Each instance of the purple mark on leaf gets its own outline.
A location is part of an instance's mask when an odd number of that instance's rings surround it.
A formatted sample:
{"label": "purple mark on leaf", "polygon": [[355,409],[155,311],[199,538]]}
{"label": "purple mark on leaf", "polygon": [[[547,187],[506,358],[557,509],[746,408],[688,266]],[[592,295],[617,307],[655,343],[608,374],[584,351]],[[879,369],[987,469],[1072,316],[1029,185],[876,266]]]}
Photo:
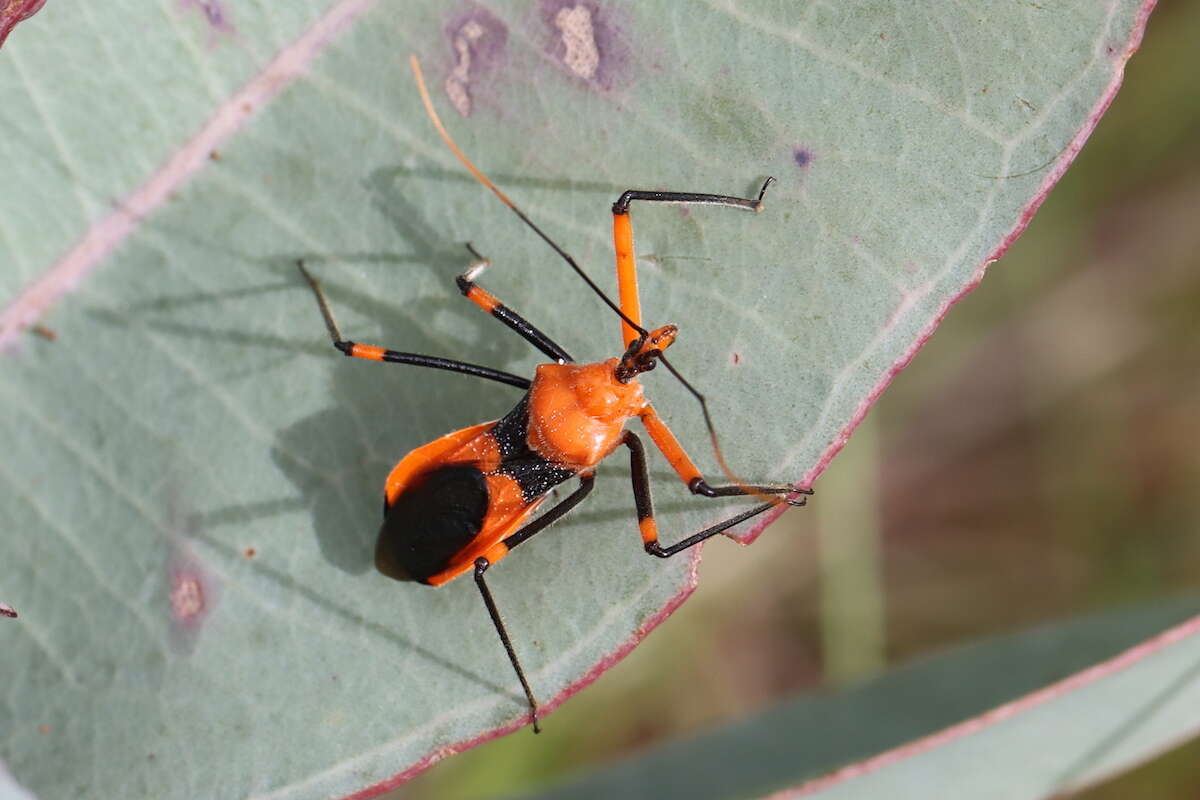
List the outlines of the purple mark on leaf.
{"label": "purple mark on leaf", "polygon": [[814,157],[811,151],[806,148],[798,147],[793,150],[793,160],[796,165],[802,168],[809,166],[812,162]]}
{"label": "purple mark on leaf", "polygon": [[223,6],[218,0],[180,0],[181,5],[187,9],[197,9],[202,13],[211,28],[215,31],[225,33],[232,32],[233,27]]}
{"label": "purple mark on leaf", "polygon": [[508,36],[507,28],[496,16],[483,8],[472,6],[467,11],[459,13],[447,24],[444,30],[452,53],[452,64],[443,86],[445,93],[458,112],[464,117],[469,116],[473,107],[473,93],[478,90],[480,78],[493,71],[503,62]]}
{"label": "purple mark on leaf", "polygon": [[614,20],[612,12],[592,0],[542,0],[541,16],[549,37],[548,51],[553,58],[574,76],[592,86],[607,90],[625,82],[630,67],[631,51],[620,28]]}

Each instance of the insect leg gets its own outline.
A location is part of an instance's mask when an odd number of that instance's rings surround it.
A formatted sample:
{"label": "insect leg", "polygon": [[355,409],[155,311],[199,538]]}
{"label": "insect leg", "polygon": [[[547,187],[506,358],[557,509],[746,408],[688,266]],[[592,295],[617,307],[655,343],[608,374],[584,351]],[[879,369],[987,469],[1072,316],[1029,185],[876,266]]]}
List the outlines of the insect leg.
{"label": "insect leg", "polygon": [[[756,199],[712,194],[632,190],[625,191],[612,206],[614,248],[616,256],[620,308],[625,318],[640,326],[641,322],[640,302],[638,290],[632,226],[629,214],[630,203],[634,201],[692,204],[722,205],[757,211],[761,210],[766,189],[775,179],[767,177]],[[641,334],[623,318],[622,333],[626,348]]]}
{"label": "insect leg", "polygon": [[585,498],[593,490],[595,481],[594,474],[588,473],[583,473],[579,475],[580,485],[573,493],[510,536],[502,540],[509,550],[526,541],[562,517]]}
{"label": "insect leg", "polygon": [[524,377],[482,366],[454,360],[396,351],[370,345],[363,345],[344,339],[334,319],[319,283],[308,271],[301,262],[297,262],[298,267],[313,291],[334,347],[347,356],[379,361],[427,367],[461,373],[502,383],[522,389],[530,388],[530,381]]}
{"label": "insect leg", "polygon": [[519,315],[475,283],[475,279],[491,264],[490,260],[483,258],[469,243],[465,246],[476,259],[469,268],[456,278],[457,285],[462,294],[480,308],[490,314],[542,352],[558,363],[566,363],[574,360],[565,350]]}
{"label": "insect leg", "polygon": [[[674,435],[651,405],[641,415],[642,422],[653,442],[692,493],[707,497],[719,497],[753,495],[812,495],[812,489],[799,489],[789,485],[742,485],[710,486]],[[797,506],[805,506],[805,497],[798,499],[781,499],[777,502]],[[631,450],[642,447],[639,440],[631,432],[627,435],[639,443],[630,446]]]}
{"label": "insect leg", "polygon": [[647,553],[658,557],[665,558],[687,549],[738,524],[754,517],[774,507],[780,503],[765,503],[753,507],[715,525],[705,529],[665,548],[659,543],[657,525],[654,515],[645,450],[639,438],[631,432],[626,432],[623,442],[630,450],[632,483],[640,533]]}
{"label": "insect leg", "polygon": [[525,693],[530,709],[530,715],[534,732],[540,733],[537,703],[513,647],[495,603],[484,579],[484,574],[491,564],[486,558],[481,557],[475,560],[475,581],[492,621]]}
{"label": "insect leg", "polygon": [[444,126],[437,113],[425,84],[418,59],[414,55],[409,58],[415,81],[427,114],[443,141],[455,156],[481,184],[487,188],[528,227],[564,260],[571,268],[604,303],[626,322],[632,324],[642,334],[648,333],[626,316],[619,306],[604,293],[570,254],[552,239],[540,228],[461,151]]}
{"label": "insect leg", "polygon": [[[481,557],[475,560],[475,580],[489,614],[526,696],[530,709],[530,715],[535,733],[539,733],[538,706],[492,596],[484,580],[484,574],[491,565],[487,558]],[[580,475],[580,485],[573,493],[513,535],[503,540],[503,544],[510,550],[528,539],[562,517],[587,496],[594,486],[594,475],[586,473]]]}

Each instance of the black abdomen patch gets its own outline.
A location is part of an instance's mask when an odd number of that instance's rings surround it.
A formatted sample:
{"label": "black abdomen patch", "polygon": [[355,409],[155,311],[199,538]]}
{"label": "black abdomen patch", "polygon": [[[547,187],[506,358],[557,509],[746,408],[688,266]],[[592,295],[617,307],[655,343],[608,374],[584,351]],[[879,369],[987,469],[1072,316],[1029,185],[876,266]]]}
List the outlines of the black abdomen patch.
{"label": "black abdomen patch", "polygon": [[480,531],[488,508],[489,499],[485,476],[474,465],[451,465],[436,468],[421,476],[403,490],[393,503],[387,507],[376,548],[376,566],[382,573],[398,580],[416,580],[422,582],[446,568],[450,559],[466,547]]}

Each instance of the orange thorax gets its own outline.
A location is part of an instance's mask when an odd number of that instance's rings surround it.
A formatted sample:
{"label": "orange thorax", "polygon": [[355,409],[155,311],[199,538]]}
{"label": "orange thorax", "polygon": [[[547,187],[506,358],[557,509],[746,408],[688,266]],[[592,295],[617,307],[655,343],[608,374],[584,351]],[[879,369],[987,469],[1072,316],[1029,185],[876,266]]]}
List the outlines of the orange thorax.
{"label": "orange thorax", "polygon": [[614,377],[618,360],[613,358],[602,362],[589,364],[543,364],[538,366],[529,394],[529,422],[527,443],[534,452],[556,463],[581,469],[595,466],[619,445],[625,422],[648,406],[641,385],[635,379],[623,384]]}

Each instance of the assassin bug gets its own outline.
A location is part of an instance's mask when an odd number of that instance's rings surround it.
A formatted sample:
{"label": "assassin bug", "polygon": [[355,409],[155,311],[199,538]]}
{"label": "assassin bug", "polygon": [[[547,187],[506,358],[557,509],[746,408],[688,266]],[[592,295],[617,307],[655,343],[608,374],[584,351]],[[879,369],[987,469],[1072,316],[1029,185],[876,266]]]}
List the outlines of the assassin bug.
{"label": "assassin bug", "polygon": [[[625,351],[621,357],[580,365],[560,346],[475,282],[490,263],[467,244],[474,261],[457,279],[458,288],[467,299],[515,332],[552,361],[538,366],[532,380],[479,365],[355,343],[343,337],[317,280],[298,263],[316,298],[334,347],[348,357],[448,370],[503,383],[526,391],[514,409],[502,418],[450,433],[409,453],[393,469],[385,482],[384,517],[376,548],[376,568],[391,578],[437,586],[470,571],[526,697],[534,732],[539,732],[538,705],[484,577],[487,570],[512,550],[565,515],[588,495],[594,485],[596,465],[622,445],[629,450],[634,500],[643,546],[648,554],[667,558],[780,504],[802,506],[808,490],[786,485],[748,485],[734,478],[724,463],[704,398],[674,370],[663,354],[678,334],[675,324],[648,330],[642,326],[629,209],[633,201],[720,205],[759,211],[770,177],[755,198],[691,193],[629,190],[612,207],[620,302],[618,306],[595,285],[573,258],[543,232],[457,148],[435,112],[415,57],[410,60],[425,109],[443,141],[468,170],[556,252],[621,319]],[[634,416],[641,420],[650,438],[692,493],[705,497],[756,496],[765,501],[667,547],[660,544],[651,498],[645,448],[640,438],[624,426]],[[711,486],[646,398],[637,377],[661,362],[699,399],[719,462],[734,484]],[[573,478],[580,482],[576,490],[535,519],[530,517],[555,487]]]}

